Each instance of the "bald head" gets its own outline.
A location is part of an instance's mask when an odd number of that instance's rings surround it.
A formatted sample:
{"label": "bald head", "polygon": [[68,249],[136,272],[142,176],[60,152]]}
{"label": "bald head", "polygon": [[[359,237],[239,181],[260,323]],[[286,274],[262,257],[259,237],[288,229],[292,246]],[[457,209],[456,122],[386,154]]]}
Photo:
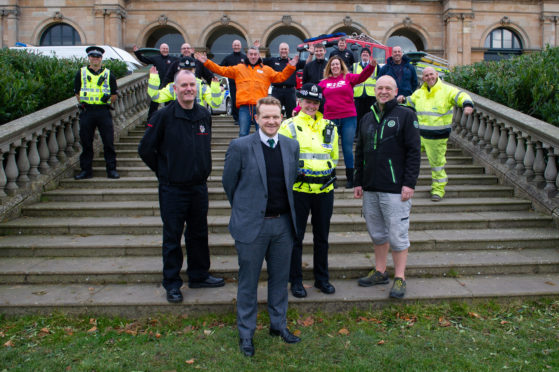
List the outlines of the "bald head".
{"label": "bald head", "polygon": [[434,68],[430,67],[427,67],[423,70],[422,75],[422,79],[430,88],[434,86],[437,82],[438,78],[438,73]]}
{"label": "bald head", "polygon": [[394,46],[392,50],[392,57],[393,61],[395,64],[399,64],[402,62],[403,52],[401,47],[399,46]]}
{"label": "bald head", "polygon": [[398,91],[396,81],[391,76],[387,75],[383,75],[382,77],[378,78],[376,84],[375,89],[375,93],[378,103],[382,106],[389,101],[393,100],[397,95]]}
{"label": "bald head", "polygon": [[232,48],[234,52],[240,52],[242,47],[240,40],[234,40],[232,44]]}
{"label": "bald head", "polygon": [[289,52],[289,46],[287,43],[283,42],[279,44],[279,52],[280,58],[288,58]]}
{"label": "bald head", "polygon": [[159,49],[162,56],[167,56],[169,53],[169,48],[168,44],[164,43],[162,43]]}

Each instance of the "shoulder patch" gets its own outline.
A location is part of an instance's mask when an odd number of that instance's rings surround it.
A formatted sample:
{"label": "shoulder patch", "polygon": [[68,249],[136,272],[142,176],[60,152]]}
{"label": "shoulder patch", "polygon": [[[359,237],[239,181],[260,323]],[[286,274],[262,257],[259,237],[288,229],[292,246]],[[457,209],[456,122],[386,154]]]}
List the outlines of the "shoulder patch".
{"label": "shoulder patch", "polygon": [[390,120],[387,124],[388,127],[391,128],[395,126],[395,122],[394,120]]}
{"label": "shoulder patch", "polygon": [[420,127],[419,126],[418,121],[414,120],[413,122],[413,126],[416,128]]}

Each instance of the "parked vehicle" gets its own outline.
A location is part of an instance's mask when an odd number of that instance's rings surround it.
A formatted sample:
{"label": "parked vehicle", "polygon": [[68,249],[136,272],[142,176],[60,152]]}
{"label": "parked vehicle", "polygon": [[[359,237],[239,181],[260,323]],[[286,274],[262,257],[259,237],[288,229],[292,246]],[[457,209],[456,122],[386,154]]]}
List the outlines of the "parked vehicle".
{"label": "parked vehicle", "polygon": [[217,114],[221,114],[232,115],[232,100],[230,94],[228,79],[218,75],[214,75],[219,78],[220,85],[225,89],[225,95],[220,106],[217,108],[213,108],[208,105],[206,107],[213,115]]}
{"label": "parked vehicle", "polygon": [[[12,47],[9,49],[24,50],[33,53],[48,56],[53,56],[57,58],[65,58],[69,59],[74,58],[87,58],[86,50],[87,46],[27,46]],[[142,67],[142,65],[134,56],[122,49],[106,45],[100,45],[105,51],[102,59],[113,59],[120,60],[126,63],[129,73],[131,73]]]}

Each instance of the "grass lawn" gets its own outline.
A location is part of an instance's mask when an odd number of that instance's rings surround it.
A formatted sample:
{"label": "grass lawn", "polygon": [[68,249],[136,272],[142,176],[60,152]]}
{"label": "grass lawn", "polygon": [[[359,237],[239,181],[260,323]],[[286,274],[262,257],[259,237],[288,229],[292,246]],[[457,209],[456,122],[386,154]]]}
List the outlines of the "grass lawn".
{"label": "grass lawn", "polygon": [[401,370],[420,371],[555,371],[559,370],[559,301],[544,299],[536,302],[495,303],[424,305],[404,305],[366,312],[299,314],[290,310],[288,317],[289,328],[302,338],[301,344],[289,345],[268,335],[268,320],[266,312],[259,314],[259,325],[254,338],[256,356],[248,358],[240,355],[234,314],[196,317],[162,315],[144,319],[69,317],[63,315],[14,317],[0,316],[0,371],[185,371],[197,369],[219,371],[397,371]]}

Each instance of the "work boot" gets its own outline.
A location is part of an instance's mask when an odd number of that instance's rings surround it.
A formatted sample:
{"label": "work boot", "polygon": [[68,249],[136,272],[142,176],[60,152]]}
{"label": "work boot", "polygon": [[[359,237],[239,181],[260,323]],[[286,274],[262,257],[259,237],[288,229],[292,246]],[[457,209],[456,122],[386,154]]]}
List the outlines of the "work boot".
{"label": "work boot", "polygon": [[347,182],[345,186],[346,189],[351,189],[354,187],[353,182],[354,168],[346,168],[346,174]]}

